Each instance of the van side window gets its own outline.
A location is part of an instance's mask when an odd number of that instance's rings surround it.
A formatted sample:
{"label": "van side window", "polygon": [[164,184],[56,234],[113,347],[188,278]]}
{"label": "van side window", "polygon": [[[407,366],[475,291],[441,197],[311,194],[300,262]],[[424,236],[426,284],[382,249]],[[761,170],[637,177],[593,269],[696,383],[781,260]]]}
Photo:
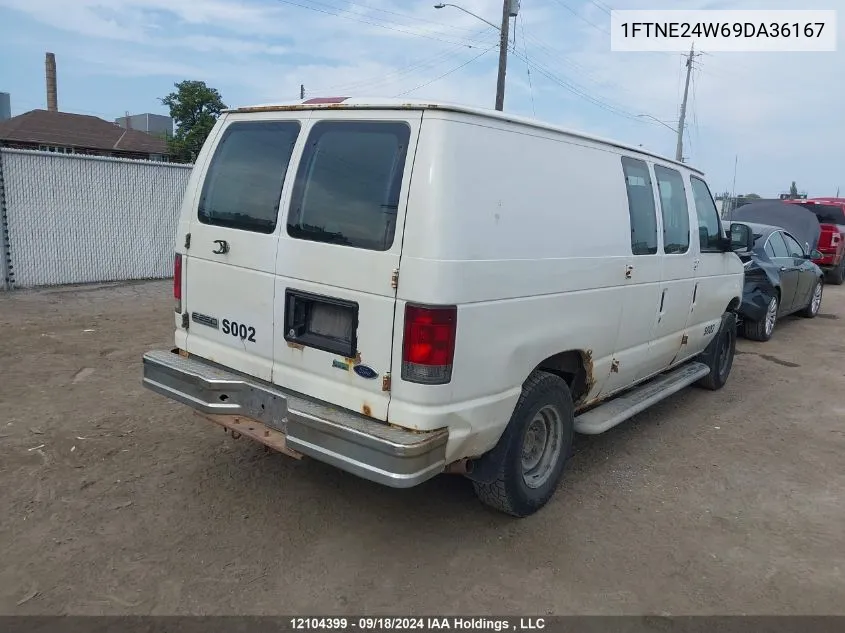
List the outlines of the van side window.
{"label": "van side window", "polygon": [[225,129],[216,149],[205,179],[198,207],[198,218],[201,223],[270,234],[275,230],[283,185],[300,127],[299,122],[254,122],[234,122]]}
{"label": "van side window", "polygon": [[664,253],[669,254],[680,254],[685,253],[689,250],[690,242],[690,229],[688,208],[683,180],[681,174],[676,170],[656,165],[655,170],[661,202],[661,208],[663,221]]}
{"label": "van side window", "polygon": [[400,192],[410,134],[410,127],[404,122],[324,121],[314,124],[296,177],[287,228],[290,237],[380,251],[387,251],[393,243]]}
{"label": "van side window", "polygon": [[692,175],[690,178],[696,212],[697,213],[700,248],[701,252],[722,252],[721,244],[722,232],[720,218],[710,191],[705,181]]}
{"label": "van side window", "polygon": [[631,247],[634,255],[656,254],[658,248],[656,213],[652,182],[647,165],[644,161],[622,156],[621,158],[627,192],[631,230]]}

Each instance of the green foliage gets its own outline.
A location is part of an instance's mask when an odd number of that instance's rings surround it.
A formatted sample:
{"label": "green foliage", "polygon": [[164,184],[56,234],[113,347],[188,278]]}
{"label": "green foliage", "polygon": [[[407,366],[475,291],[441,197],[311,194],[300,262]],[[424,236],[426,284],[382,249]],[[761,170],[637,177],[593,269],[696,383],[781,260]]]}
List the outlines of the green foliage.
{"label": "green foliage", "polygon": [[755,193],[750,193],[743,196],[743,197],[747,199],[759,199],[762,197],[761,196]]}
{"label": "green foliage", "polygon": [[162,104],[168,106],[176,127],[175,135],[167,141],[172,161],[189,163],[195,160],[218,117],[226,107],[219,92],[215,89],[207,86],[205,82],[187,80],[175,84],[176,90],[160,100]]}

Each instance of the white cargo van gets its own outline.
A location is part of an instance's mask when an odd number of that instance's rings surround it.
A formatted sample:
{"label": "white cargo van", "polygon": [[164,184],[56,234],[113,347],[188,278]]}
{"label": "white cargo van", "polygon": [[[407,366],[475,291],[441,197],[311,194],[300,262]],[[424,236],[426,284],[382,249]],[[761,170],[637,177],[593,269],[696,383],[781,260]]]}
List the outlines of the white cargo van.
{"label": "white cargo van", "polygon": [[732,365],[744,267],[734,251],[749,248],[751,236],[742,224],[726,236],[706,182],[696,169],[637,149],[505,114],[451,105],[337,98],[230,110],[222,115],[198,157],[184,199],[174,255],[175,349],[149,352],[143,358],[143,382],[150,389],[189,406],[238,436],[245,435],[295,457],[307,456],[391,487],[411,487],[446,471],[468,476],[483,502],[516,516],[528,516],[550,500],[569,456],[573,432],[599,434],[693,382],[715,390],[725,383]]}

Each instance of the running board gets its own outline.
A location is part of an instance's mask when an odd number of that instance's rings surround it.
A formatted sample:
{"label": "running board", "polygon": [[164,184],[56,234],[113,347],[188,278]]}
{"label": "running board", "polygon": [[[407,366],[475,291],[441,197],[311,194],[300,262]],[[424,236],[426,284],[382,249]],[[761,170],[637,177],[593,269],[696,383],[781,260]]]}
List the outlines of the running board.
{"label": "running board", "polygon": [[661,374],[657,377],[607,402],[576,417],[574,421],[575,431],[584,434],[596,435],[604,432],[706,376],[710,373],[709,367],[699,362],[691,362],[677,369]]}

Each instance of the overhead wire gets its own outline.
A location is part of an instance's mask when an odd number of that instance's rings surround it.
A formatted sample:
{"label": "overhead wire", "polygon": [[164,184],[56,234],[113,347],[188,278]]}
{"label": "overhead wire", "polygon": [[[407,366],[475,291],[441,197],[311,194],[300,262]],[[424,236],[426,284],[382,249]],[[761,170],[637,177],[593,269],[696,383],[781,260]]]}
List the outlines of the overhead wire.
{"label": "overhead wire", "polygon": [[[346,13],[337,12],[333,12],[327,9],[309,5],[291,0],[276,0],[277,2],[349,20],[408,35],[446,43],[454,45],[462,45],[468,48],[477,48],[483,45],[478,42],[465,40],[461,41],[456,41],[453,39],[446,39],[428,34],[413,31],[401,28],[397,28],[396,24],[385,21],[378,22],[371,20],[363,19],[354,16],[359,14],[350,15]],[[326,7],[332,8],[338,10],[338,7],[319,3]],[[316,4],[315,0],[302,0],[302,2],[311,2]]]}
{"label": "overhead wire", "polygon": [[541,64],[533,60],[527,58],[518,51],[514,51],[513,54],[536,70],[539,73],[566,90],[609,112],[634,120],[641,121],[636,115],[620,107],[593,96],[579,88],[578,86],[556,75],[553,71]]}
{"label": "overhead wire", "polygon": [[418,21],[456,30],[467,31],[473,31],[474,29],[467,27],[463,27],[451,25],[445,23],[427,19],[421,17],[368,5],[364,5],[354,2],[348,2],[345,4],[349,7],[359,7],[368,11],[373,11],[381,13],[403,17],[407,19]]}
{"label": "overhead wire", "polygon": [[[527,72],[532,109],[532,115],[536,118],[536,113],[532,78],[530,66],[526,62],[526,68]],[[523,14],[520,14],[519,19],[522,32],[522,37],[523,49],[526,60],[529,59],[526,40]],[[515,44],[513,48],[517,48]]]}
{"label": "overhead wire", "polygon": [[470,59],[433,79],[401,93],[394,95],[394,98],[404,96],[432,84],[441,79],[458,71],[472,63],[488,53],[490,51],[494,49],[498,45],[494,45],[483,51]]}
{"label": "overhead wire", "polygon": [[321,87],[313,90],[318,92],[335,91],[356,91],[364,88],[371,89],[377,86],[388,85],[411,73],[437,66],[446,62],[466,46],[460,45],[455,45],[435,55],[425,57],[405,66],[400,67],[390,72],[352,82]]}
{"label": "overhead wire", "polygon": [[610,35],[609,31],[597,25],[591,21],[587,19],[578,12],[573,9],[567,4],[561,0],[554,0],[556,3],[565,9],[573,15],[582,21],[603,33]]}

